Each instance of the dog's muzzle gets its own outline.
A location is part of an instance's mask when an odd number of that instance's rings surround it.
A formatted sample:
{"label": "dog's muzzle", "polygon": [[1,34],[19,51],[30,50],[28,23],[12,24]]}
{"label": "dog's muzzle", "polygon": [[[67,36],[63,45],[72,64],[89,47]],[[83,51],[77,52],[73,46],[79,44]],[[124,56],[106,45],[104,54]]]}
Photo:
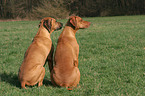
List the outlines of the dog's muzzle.
{"label": "dog's muzzle", "polygon": [[63,26],[63,24],[61,22],[59,26],[56,30],[60,30]]}

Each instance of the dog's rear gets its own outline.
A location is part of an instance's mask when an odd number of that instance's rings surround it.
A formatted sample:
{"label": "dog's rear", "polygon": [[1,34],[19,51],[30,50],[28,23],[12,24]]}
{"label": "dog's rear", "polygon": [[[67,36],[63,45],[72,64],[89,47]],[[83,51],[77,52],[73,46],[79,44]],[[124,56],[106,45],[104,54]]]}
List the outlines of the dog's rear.
{"label": "dog's rear", "polygon": [[55,55],[55,65],[51,73],[52,73],[51,75],[52,83],[57,86],[58,84],[58,86],[67,87],[72,87],[77,86],[78,82],[79,84],[80,78],[80,73],[78,68],[75,63],[77,63],[77,59],[76,59],[77,57],[75,56],[73,47],[70,47],[72,46],[68,44],[70,43],[66,44],[68,43],[59,42],[57,46],[56,52]]}
{"label": "dog's rear", "polygon": [[61,29],[62,28],[62,24],[58,22],[57,23],[55,19],[48,17],[41,20],[41,22],[40,27],[37,33],[34,38],[33,42],[32,43],[28,48],[25,54],[24,60],[19,70],[19,74],[18,76],[21,83],[21,87],[23,88],[27,88],[24,86],[26,85],[32,86],[38,83],[38,86],[41,86],[42,84],[45,73],[45,68],[43,67],[45,63],[45,61],[51,49],[52,43],[50,36],[50,35],[53,31],[57,29]]}

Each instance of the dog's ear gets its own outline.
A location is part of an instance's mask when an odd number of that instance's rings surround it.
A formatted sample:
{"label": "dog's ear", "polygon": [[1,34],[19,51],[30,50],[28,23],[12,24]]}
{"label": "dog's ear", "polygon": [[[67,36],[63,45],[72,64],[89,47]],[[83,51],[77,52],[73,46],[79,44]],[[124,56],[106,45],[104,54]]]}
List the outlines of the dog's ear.
{"label": "dog's ear", "polygon": [[74,27],[76,25],[76,21],[75,17],[70,17],[70,22]]}
{"label": "dog's ear", "polygon": [[49,20],[44,20],[43,25],[49,32],[51,31],[52,23],[52,19],[47,19]]}
{"label": "dog's ear", "polygon": [[74,16],[70,17],[69,23],[70,22],[75,28],[76,30],[77,28],[77,20],[75,16]]}

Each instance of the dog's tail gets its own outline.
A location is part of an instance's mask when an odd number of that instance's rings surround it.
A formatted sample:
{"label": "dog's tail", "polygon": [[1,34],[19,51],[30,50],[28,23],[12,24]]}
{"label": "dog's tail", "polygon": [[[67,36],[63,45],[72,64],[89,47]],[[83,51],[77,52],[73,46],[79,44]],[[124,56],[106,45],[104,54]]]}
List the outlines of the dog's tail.
{"label": "dog's tail", "polygon": [[67,90],[72,91],[74,89],[71,87],[66,87]]}

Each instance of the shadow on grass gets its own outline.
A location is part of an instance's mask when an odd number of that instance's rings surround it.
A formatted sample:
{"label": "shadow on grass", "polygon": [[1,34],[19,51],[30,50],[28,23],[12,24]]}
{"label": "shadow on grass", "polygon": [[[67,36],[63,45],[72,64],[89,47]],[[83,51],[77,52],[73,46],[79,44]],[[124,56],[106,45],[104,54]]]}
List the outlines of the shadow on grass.
{"label": "shadow on grass", "polygon": [[17,75],[12,73],[9,74],[5,72],[1,74],[0,75],[1,81],[11,84],[13,86],[17,86],[15,87],[21,88],[20,83],[18,80],[18,76]]}
{"label": "shadow on grass", "polygon": [[50,80],[48,80],[44,78],[43,83],[43,85],[48,86],[53,86],[53,85]]}
{"label": "shadow on grass", "polygon": [[[0,77],[1,81],[11,84],[13,86],[17,86],[15,87],[21,88],[21,85],[18,79],[18,75],[11,73],[9,73],[9,74],[5,72],[1,74],[0,73]],[[48,80],[44,78],[43,83],[43,85],[48,86],[53,86],[50,80]],[[36,83],[35,87],[37,85]],[[33,86],[32,85],[32,87],[33,87]]]}

